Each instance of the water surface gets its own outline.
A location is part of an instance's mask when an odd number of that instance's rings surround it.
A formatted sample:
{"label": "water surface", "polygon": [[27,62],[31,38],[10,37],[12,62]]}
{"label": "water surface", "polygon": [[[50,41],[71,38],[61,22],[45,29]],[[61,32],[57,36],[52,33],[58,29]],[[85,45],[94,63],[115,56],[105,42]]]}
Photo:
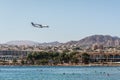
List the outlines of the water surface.
{"label": "water surface", "polygon": [[120,67],[80,67],[76,66],[76,67],[74,66],[64,67],[43,66],[0,66],[0,80],[120,80]]}

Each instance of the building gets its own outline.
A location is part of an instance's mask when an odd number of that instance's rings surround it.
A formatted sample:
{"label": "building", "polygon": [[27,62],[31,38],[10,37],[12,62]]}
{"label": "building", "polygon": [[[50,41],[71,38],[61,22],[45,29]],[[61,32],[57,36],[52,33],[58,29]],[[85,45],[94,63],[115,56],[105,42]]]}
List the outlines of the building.
{"label": "building", "polygon": [[27,55],[30,51],[17,51],[5,50],[1,50],[0,53],[0,60],[3,61],[10,61],[14,59],[19,60],[22,58],[26,57]]}

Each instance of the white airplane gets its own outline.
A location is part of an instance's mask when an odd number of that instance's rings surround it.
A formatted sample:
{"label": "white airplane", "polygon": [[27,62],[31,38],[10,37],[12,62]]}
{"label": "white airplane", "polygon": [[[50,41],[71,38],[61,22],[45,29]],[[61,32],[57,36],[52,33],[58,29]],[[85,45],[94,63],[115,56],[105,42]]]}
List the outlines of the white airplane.
{"label": "white airplane", "polygon": [[32,21],[31,23],[33,27],[42,28],[49,28],[49,26],[47,25],[38,24],[34,24]]}

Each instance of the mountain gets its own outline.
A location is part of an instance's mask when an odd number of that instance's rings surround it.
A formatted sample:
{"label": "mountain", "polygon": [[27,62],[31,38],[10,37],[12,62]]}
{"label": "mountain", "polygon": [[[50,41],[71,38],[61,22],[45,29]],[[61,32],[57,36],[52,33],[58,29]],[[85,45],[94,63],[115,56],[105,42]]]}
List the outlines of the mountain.
{"label": "mountain", "polygon": [[41,43],[32,41],[24,40],[19,40],[21,41],[15,40],[17,41],[10,41],[4,44],[11,45],[16,45],[20,46],[21,45],[34,46],[59,46],[63,43],[56,42],[58,41],[46,43]]}
{"label": "mountain", "polygon": [[107,46],[114,46],[112,47],[117,46],[119,46],[120,44],[120,38],[119,37],[115,37],[108,35],[91,35],[93,36],[89,36],[82,39],[78,41],[72,41],[65,43],[65,45],[69,45],[70,47],[70,45],[83,46],[92,46],[93,44],[97,44]]}
{"label": "mountain", "polygon": [[56,41],[54,42],[45,43],[41,43],[37,42],[24,40],[18,41],[10,41],[5,44],[10,45],[24,45],[35,46],[33,45],[41,46],[45,46],[43,47],[50,46],[62,46],[60,45],[69,47],[72,46],[82,46],[86,47],[89,46],[87,47],[94,45],[92,44],[97,44],[105,46],[109,47],[107,46],[114,46],[112,47],[116,46],[120,46],[120,38],[119,37],[115,37],[108,35],[91,35],[93,36],[89,36],[77,41],[71,41],[64,43],[60,43]]}
{"label": "mountain", "polygon": [[29,45],[30,46],[39,45],[39,43],[37,42],[25,40],[18,40],[20,41],[17,40],[15,41],[10,41],[4,44],[11,45],[19,45],[17,46],[24,45]]}
{"label": "mountain", "polygon": [[54,42],[44,43],[39,44],[42,46],[59,46],[63,44],[64,43],[61,43],[57,41]]}

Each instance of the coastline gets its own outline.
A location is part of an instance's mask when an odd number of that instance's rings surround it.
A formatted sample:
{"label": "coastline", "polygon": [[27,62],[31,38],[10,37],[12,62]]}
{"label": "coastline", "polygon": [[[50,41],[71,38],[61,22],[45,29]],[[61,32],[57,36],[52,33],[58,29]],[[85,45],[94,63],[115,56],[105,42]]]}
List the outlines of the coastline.
{"label": "coastline", "polygon": [[88,67],[98,67],[96,66],[101,67],[113,67],[111,66],[115,67],[119,67],[120,65],[120,63],[113,63],[111,64],[79,64],[75,65],[74,63],[74,65],[68,64],[64,64],[52,65],[17,65],[19,64],[11,65],[0,65],[1,66],[64,66],[62,67],[67,66],[65,67],[69,66],[67,67],[71,66],[75,66],[78,67],[76,66],[85,67],[83,66]]}

